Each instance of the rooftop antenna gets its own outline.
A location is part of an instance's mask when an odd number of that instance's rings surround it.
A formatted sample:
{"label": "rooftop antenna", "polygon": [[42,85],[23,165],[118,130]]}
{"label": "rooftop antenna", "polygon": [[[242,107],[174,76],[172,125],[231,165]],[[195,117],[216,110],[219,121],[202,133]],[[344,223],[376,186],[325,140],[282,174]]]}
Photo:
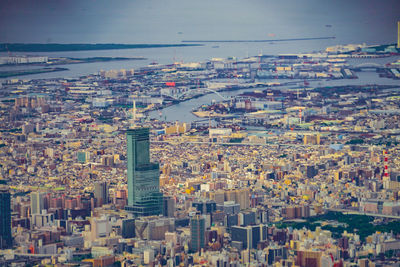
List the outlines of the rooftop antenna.
{"label": "rooftop antenna", "polygon": [[136,103],[135,99],[133,99],[132,117],[131,126],[130,128],[132,129],[136,128]]}

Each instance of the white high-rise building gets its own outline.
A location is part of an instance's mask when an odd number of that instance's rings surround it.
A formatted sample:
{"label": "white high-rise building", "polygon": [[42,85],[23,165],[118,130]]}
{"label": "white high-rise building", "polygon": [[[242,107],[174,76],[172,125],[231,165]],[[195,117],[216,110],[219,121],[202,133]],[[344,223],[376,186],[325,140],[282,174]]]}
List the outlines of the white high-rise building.
{"label": "white high-rise building", "polygon": [[31,202],[31,214],[41,214],[41,213],[44,208],[44,199],[45,193],[39,192],[33,192],[30,194]]}

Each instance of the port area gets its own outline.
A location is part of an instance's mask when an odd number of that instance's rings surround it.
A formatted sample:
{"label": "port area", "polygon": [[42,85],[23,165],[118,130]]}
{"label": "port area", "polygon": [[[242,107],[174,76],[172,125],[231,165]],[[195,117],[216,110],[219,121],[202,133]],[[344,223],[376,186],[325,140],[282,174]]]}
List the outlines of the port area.
{"label": "port area", "polygon": [[50,68],[46,67],[48,68],[33,69],[23,70],[16,70],[4,71],[0,71],[0,78],[6,78],[10,77],[27,75],[44,73],[53,72],[64,71],[69,69],[67,68],[59,68],[61,67]]}
{"label": "port area", "polygon": [[[396,99],[399,97],[398,86],[394,85],[346,85],[344,86],[328,86],[312,88],[306,87],[296,89],[284,87],[267,88],[244,92],[221,101],[213,101],[209,104],[203,104],[192,110],[192,113],[200,119],[194,123],[207,125],[208,120],[212,120],[216,123],[218,127],[225,127],[229,125],[253,126],[262,127],[258,129],[280,129],[283,127],[287,129],[296,130],[307,129],[330,132],[340,120],[336,121],[329,115],[333,106],[339,106],[344,115],[350,109],[358,108],[358,102],[350,96],[363,94],[365,98],[360,103],[364,101],[373,103],[378,94],[391,99]],[[337,98],[338,93],[350,99]],[[316,110],[322,110],[321,114],[317,114]],[[366,96],[369,92],[370,96]]]}
{"label": "port area", "polygon": [[60,58],[49,58],[49,61],[45,64],[48,65],[59,65],[72,64],[89,63],[102,62],[117,61],[138,60],[146,60],[146,58],[144,57],[99,57],[79,58],[66,58],[62,57]]}
{"label": "port area", "polygon": [[[141,57],[96,57],[78,58],[62,57],[50,58],[46,56],[8,56],[6,57],[0,57],[0,67],[5,70],[0,70],[0,78],[4,78],[28,75],[45,73],[52,72],[69,70],[68,68],[62,67],[53,67],[51,66],[63,65],[78,64],[89,63],[104,62],[117,61],[140,60],[144,60],[147,58]],[[26,69],[22,69],[16,70],[9,68],[15,66],[27,67]],[[31,69],[32,66],[44,67],[43,68]]]}
{"label": "port area", "polygon": [[[337,84],[345,84],[347,80],[356,79],[365,72],[375,72],[382,76],[382,80],[399,79],[400,62],[399,57],[400,53],[394,45],[374,47],[362,45],[342,45],[328,48],[324,51],[309,53],[269,55],[262,54],[241,59],[233,57],[223,58],[213,58],[198,62],[175,62],[171,64],[160,64],[154,63],[137,69],[100,71],[81,79],[62,79],[64,89],[69,97],[80,100],[96,108],[131,107],[134,100],[137,105],[137,112],[145,114],[151,111],[160,110],[150,115],[154,118],[165,117],[156,115],[162,113],[161,109],[210,94],[215,94],[216,99],[230,100],[222,92],[254,89],[256,92],[279,87],[279,91],[291,90],[290,99],[311,99],[319,93],[308,91],[320,83],[340,82]],[[273,95],[265,98],[272,103],[249,103],[244,99],[234,102],[243,106],[229,107],[229,112],[221,112],[217,109],[213,111],[192,107],[188,110],[200,118],[212,117],[229,118],[233,113],[245,110],[255,116],[254,120],[261,116],[266,116],[266,112],[270,113],[281,109],[272,107],[274,101],[283,102],[278,93],[273,91]],[[62,58],[56,59],[43,57],[5,57],[0,60],[18,60],[18,63],[41,64],[67,64],[74,64],[100,61],[138,59],[139,58],[114,58],[102,57],[77,59],[73,58]],[[3,77],[7,77],[45,72],[67,70],[64,68],[45,68],[34,70],[9,70],[2,73]],[[257,105],[267,104],[267,108],[258,109]]]}
{"label": "port area", "polygon": [[119,61],[136,60],[146,60],[146,57],[91,57],[83,58],[61,57],[34,56],[29,56],[23,55],[25,56],[14,56],[0,57],[0,66],[13,66],[17,65],[42,66],[62,65],[75,64],[90,63],[101,62]]}

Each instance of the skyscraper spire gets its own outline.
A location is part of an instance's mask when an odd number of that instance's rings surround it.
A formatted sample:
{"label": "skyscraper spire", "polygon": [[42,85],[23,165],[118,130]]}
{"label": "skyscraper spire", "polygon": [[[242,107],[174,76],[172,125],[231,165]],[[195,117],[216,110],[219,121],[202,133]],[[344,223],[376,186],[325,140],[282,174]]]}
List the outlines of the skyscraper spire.
{"label": "skyscraper spire", "polygon": [[134,98],[133,100],[132,113],[132,117],[131,122],[130,129],[135,129],[136,127],[136,102]]}

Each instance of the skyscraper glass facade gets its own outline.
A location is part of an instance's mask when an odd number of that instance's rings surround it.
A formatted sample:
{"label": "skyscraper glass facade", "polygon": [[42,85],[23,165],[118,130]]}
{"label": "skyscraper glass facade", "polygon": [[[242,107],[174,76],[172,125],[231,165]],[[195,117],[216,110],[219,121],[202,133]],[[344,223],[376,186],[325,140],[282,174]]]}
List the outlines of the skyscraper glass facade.
{"label": "skyscraper glass facade", "polygon": [[191,233],[190,248],[192,252],[196,252],[202,250],[200,249],[205,247],[205,219],[203,216],[196,214],[190,221],[190,229]]}
{"label": "skyscraper glass facade", "polygon": [[125,210],[131,211],[136,216],[144,216],[157,215],[162,213],[162,194],[159,189],[159,164],[150,162],[150,153],[149,128],[137,128],[127,130],[127,150],[128,194],[128,205]]}
{"label": "skyscraper glass facade", "polygon": [[11,221],[11,211],[10,194],[8,190],[0,188],[0,241],[0,249],[13,247],[12,246]]}

